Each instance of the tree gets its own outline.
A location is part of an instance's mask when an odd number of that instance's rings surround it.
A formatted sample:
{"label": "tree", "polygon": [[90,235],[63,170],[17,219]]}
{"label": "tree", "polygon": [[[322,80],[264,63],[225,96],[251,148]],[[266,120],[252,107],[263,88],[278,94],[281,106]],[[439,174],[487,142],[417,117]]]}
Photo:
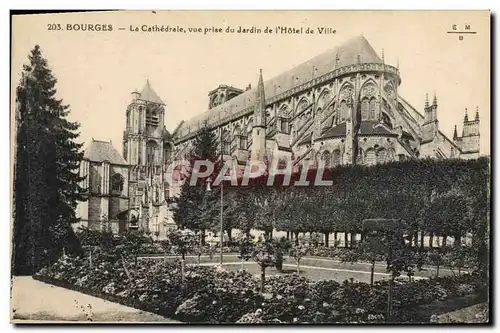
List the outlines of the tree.
{"label": "tree", "polygon": [[439,276],[440,267],[445,263],[445,254],[444,254],[442,249],[434,249],[428,252],[428,261],[432,264],[436,266],[436,277],[440,277]]}
{"label": "tree", "polygon": [[97,247],[101,247],[105,251],[110,250],[115,245],[113,232],[108,231],[104,231],[92,229],[85,227],[81,227],[78,232],[77,235],[80,241],[80,243],[84,246]]}
{"label": "tree", "polygon": [[244,262],[249,260],[252,256],[253,248],[253,243],[252,243],[250,238],[245,232],[239,234],[237,239],[239,250],[239,254],[238,258],[241,259],[241,269],[243,272],[244,268]]}
{"label": "tree", "polygon": [[[180,195],[175,201],[173,212],[173,217],[178,226],[196,231],[201,231],[202,235],[202,244],[204,245],[204,236],[205,230],[213,228],[215,223],[215,217],[218,211],[216,203],[218,199],[216,193],[207,193],[207,182],[208,178],[200,178],[195,185],[190,185],[191,181],[192,173],[187,175],[181,188]],[[199,129],[195,137],[192,150],[189,157],[190,169],[193,170],[196,160],[205,160],[215,164],[218,158],[215,134],[205,122],[203,127]],[[207,171],[202,168],[196,171],[202,172]]]}
{"label": "tree", "polygon": [[250,196],[255,211],[255,221],[254,228],[264,231],[265,237],[266,239],[270,239],[273,228],[273,222],[274,208],[277,202],[273,201],[275,198],[272,194],[265,197],[260,197],[256,195]]}
{"label": "tree", "polygon": [[13,250],[13,274],[31,274],[61,254],[65,246],[74,254],[82,254],[81,247],[78,243],[71,226],[78,221],[75,214],[77,203],[84,200],[83,194],[84,190],[78,184],[84,179],[78,175],[79,166],[83,156],[82,145],[75,142],[79,135],[77,131],[80,124],[68,121],[69,106],[55,96],[57,92],[55,86],[57,82],[50,69],[47,60],[43,58],[40,48],[37,44],[29,55],[29,63],[23,66],[22,78],[16,90],[16,116],[17,124],[14,193],[15,210],[14,215]]}
{"label": "tree", "polygon": [[262,294],[264,292],[265,282],[265,276],[266,276],[265,272],[267,267],[271,267],[275,265],[277,261],[277,249],[275,245],[270,239],[264,239],[257,242],[254,247],[252,254],[252,259],[257,263],[258,263],[261,269],[261,289]]}
{"label": "tree", "polygon": [[375,265],[377,261],[381,261],[385,259],[385,257],[387,250],[385,245],[381,241],[378,237],[372,236],[366,238],[360,242],[357,247],[344,253],[341,258],[342,261],[354,263],[360,261],[367,261],[371,264],[370,275],[370,285],[373,286],[374,282]]}
{"label": "tree", "polygon": [[145,244],[153,242],[152,238],[146,234],[134,231],[130,231],[125,233],[122,237],[123,237],[122,243],[123,249],[123,254],[126,256],[131,256],[134,260],[135,265],[137,268],[138,256],[143,250]]}
{"label": "tree", "polygon": [[308,248],[303,242],[299,242],[301,243],[296,244],[290,248],[289,253],[289,255],[295,259],[296,260],[297,268],[297,274],[300,274],[300,262],[303,256],[304,257],[308,252]]}
{"label": "tree", "polygon": [[186,230],[172,230],[167,237],[176,254],[181,255],[181,278],[184,283],[185,262],[185,258],[186,254],[191,253],[196,246],[196,235],[192,231]]}
{"label": "tree", "polygon": [[475,264],[474,251],[473,247],[465,244],[463,245],[455,241],[449,252],[447,253],[447,257],[445,261],[449,262],[450,266],[458,269],[458,275],[461,275],[462,268],[467,267],[471,267]]}

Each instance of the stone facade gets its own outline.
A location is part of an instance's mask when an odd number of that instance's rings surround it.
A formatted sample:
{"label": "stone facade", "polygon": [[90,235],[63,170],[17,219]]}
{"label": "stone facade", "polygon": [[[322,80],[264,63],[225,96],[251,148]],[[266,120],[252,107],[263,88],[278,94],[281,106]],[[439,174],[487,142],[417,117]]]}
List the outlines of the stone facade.
{"label": "stone facade", "polygon": [[402,79],[398,68],[385,63],[383,54],[379,57],[364,37],[357,37],[343,45],[318,56],[305,63],[266,82],[262,82],[262,72],[256,89],[249,89],[196,117],[181,124],[173,133],[175,159],[186,157],[192,145],[192,140],[200,124],[208,122],[222,142],[224,155],[243,164],[250,158],[261,158],[257,151],[264,151],[267,157],[290,158],[297,163],[304,159],[312,161],[323,159],[327,165],[350,164],[373,164],[396,160],[431,157],[440,158],[476,158],[479,153],[479,114],[472,122],[465,118],[463,135],[450,140],[439,129],[437,96],[431,103],[426,99],[423,114],[410,105],[397,91]]}

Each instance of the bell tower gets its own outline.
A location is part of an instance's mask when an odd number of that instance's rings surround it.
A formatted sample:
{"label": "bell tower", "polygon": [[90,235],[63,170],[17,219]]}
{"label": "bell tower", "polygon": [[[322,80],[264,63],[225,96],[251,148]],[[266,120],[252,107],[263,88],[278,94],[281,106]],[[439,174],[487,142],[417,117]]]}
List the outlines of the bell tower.
{"label": "bell tower", "polygon": [[124,146],[124,150],[123,154],[129,165],[154,167],[153,166],[162,166],[162,153],[163,149],[162,145],[164,128],[165,105],[160,98],[152,88],[148,79],[140,94],[137,90],[132,93],[132,102],[127,106],[126,119],[126,127],[123,138]]}
{"label": "bell tower", "polygon": [[126,126],[123,137],[123,155],[130,166],[129,183],[130,212],[133,212],[137,224],[129,226],[145,231],[154,231],[155,225],[161,221],[164,215],[160,209],[164,203],[165,184],[164,179],[164,158],[165,128],[164,124],[165,112],[165,104],[153,89],[148,79],[141,92],[136,91],[132,92],[132,99],[126,110]]}

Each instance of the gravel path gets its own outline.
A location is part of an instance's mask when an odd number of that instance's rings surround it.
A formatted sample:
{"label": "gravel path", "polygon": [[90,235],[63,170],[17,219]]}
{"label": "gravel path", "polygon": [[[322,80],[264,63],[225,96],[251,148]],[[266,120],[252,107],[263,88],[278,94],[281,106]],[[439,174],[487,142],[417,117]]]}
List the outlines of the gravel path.
{"label": "gravel path", "polygon": [[102,322],[111,323],[115,322],[168,323],[177,323],[176,321],[154,314],[118,304],[70,290],[48,284],[35,280],[28,276],[21,276],[12,278],[11,293],[11,323],[24,323],[36,321],[45,323],[54,322],[76,322],[97,323]]}

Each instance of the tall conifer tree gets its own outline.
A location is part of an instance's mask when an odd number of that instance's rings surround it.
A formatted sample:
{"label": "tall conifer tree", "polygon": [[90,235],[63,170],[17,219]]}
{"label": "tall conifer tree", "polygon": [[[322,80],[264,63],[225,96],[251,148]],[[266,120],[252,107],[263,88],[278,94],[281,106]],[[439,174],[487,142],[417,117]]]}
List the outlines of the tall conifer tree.
{"label": "tall conifer tree", "polygon": [[[214,187],[211,192],[207,192],[207,179],[199,179],[196,185],[190,186],[191,173],[186,178],[181,190],[180,195],[176,200],[176,206],[174,209],[174,219],[178,226],[182,228],[187,228],[196,231],[200,231],[204,234],[205,230],[212,229],[216,223],[217,215],[219,205],[217,203],[218,197],[216,193],[220,190]],[[194,140],[193,149],[190,155],[191,171],[196,160],[207,160],[215,164],[215,169],[218,169],[216,163],[219,158],[216,136],[205,123],[199,130]],[[214,176],[218,170],[214,170]],[[200,172],[205,171],[201,168]]]}
{"label": "tall conifer tree", "polygon": [[83,157],[82,146],[74,141],[80,135],[77,131],[80,124],[68,121],[69,106],[63,104],[62,100],[56,98],[56,86],[57,81],[37,45],[29,54],[29,63],[23,66],[22,78],[16,90],[16,149],[14,183],[14,201],[13,274],[32,274],[61,255],[64,246],[70,252],[80,252],[80,247],[70,225],[78,221],[75,215],[75,209],[78,201],[84,200],[79,182],[83,180],[79,175],[79,164]]}

